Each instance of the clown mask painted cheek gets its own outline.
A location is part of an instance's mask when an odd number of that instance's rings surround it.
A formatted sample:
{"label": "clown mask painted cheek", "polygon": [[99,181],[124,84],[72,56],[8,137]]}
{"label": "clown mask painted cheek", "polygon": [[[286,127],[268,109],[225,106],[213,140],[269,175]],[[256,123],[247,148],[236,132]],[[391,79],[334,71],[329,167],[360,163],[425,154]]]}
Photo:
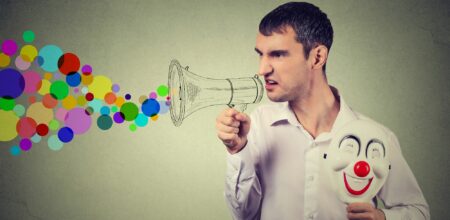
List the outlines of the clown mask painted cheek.
{"label": "clown mask painted cheek", "polygon": [[346,203],[363,202],[369,202],[374,198],[385,182],[389,173],[390,168],[389,153],[389,144],[386,132],[378,125],[374,122],[366,120],[357,120],[351,122],[346,125],[334,135],[326,154],[324,156],[326,169],[331,182],[335,183],[333,189],[342,201]]}

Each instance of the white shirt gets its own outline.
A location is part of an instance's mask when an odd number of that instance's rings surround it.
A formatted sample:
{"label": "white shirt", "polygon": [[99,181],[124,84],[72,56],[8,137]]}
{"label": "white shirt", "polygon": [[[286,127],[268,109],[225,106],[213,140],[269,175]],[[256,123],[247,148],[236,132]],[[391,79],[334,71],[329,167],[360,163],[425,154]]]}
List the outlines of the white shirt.
{"label": "white shirt", "polygon": [[[347,219],[346,204],[340,201],[337,196],[332,190],[330,181],[327,181],[324,166],[323,156],[335,132],[348,122],[361,118],[367,118],[349,108],[341,97],[335,94],[340,102],[340,109],[331,131],[322,133],[314,139],[302,126],[298,121],[287,103],[275,103],[259,106],[251,115],[251,127],[248,136],[248,143],[240,152],[233,155],[228,154],[225,193],[226,200],[234,219],[268,219],[272,220],[293,219]],[[430,219],[429,208],[414,176],[402,155],[397,138],[391,131],[383,127],[390,136],[393,148],[391,155],[391,170],[385,184],[377,195],[385,204],[384,212],[387,219]]]}

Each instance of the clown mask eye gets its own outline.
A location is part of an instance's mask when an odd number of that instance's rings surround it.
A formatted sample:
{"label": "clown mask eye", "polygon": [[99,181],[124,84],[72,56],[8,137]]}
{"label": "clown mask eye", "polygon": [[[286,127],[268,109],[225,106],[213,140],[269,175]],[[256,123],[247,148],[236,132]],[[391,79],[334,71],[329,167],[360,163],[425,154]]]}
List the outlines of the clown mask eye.
{"label": "clown mask eye", "polygon": [[366,157],[369,159],[377,159],[384,158],[385,154],[385,151],[384,146],[382,142],[377,140],[371,140],[368,144],[366,152]]}
{"label": "clown mask eye", "polygon": [[349,156],[355,156],[355,157],[359,154],[360,148],[360,146],[359,139],[354,136],[345,136],[341,141],[339,147],[341,153],[344,153],[348,155]]}

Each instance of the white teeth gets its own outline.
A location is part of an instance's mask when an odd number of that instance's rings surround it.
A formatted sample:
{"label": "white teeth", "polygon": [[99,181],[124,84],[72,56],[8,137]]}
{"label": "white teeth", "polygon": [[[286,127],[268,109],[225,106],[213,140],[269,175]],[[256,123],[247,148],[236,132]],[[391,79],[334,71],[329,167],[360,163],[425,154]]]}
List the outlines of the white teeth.
{"label": "white teeth", "polygon": [[276,82],[272,80],[268,80],[266,81],[270,84],[275,84]]}

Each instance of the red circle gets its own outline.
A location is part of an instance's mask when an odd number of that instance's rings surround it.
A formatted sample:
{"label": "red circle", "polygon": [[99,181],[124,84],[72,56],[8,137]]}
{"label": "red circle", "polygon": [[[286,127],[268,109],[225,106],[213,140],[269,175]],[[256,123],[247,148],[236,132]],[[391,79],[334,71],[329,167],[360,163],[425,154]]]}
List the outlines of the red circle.
{"label": "red circle", "polygon": [[37,124],[35,120],[33,118],[27,117],[23,117],[17,122],[16,126],[16,130],[21,138],[29,138],[33,136],[36,132],[36,128]]}
{"label": "red circle", "polygon": [[61,73],[65,75],[67,75],[72,72],[78,72],[78,71],[80,67],[80,61],[76,54],[70,53],[65,53],[59,58],[58,63],[58,67]]}
{"label": "red circle", "polygon": [[36,131],[38,135],[43,136],[47,135],[49,130],[48,126],[45,124],[40,124],[36,127]]}
{"label": "red circle", "polygon": [[364,161],[359,161],[355,164],[354,169],[354,171],[356,175],[360,177],[364,177],[368,175],[370,171],[370,167],[368,163]]}
{"label": "red circle", "polygon": [[92,101],[94,99],[94,95],[91,93],[87,93],[85,96],[86,100],[88,101]]}
{"label": "red circle", "polygon": [[50,93],[47,93],[47,94],[43,96],[42,101],[43,105],[47,108],[51,109],[55,107],[58,103],[58,99],[57,101]]}

